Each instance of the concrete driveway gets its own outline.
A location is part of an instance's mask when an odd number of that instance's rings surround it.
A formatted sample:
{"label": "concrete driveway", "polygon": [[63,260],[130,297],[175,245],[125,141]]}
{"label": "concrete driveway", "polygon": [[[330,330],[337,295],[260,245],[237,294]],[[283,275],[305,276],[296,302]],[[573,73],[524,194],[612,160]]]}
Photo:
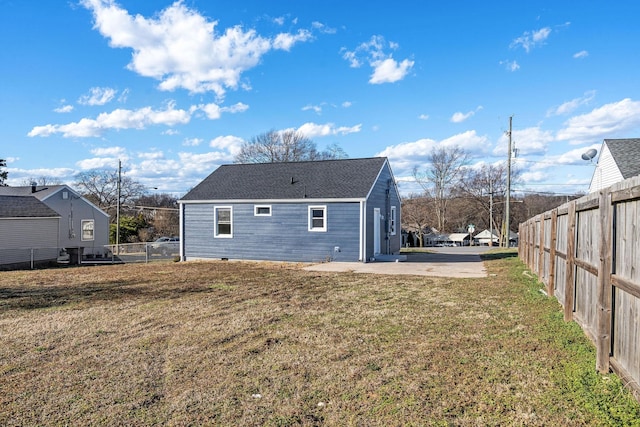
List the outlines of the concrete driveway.
{"label": "concrete driveway", "polygon": [[311,271],[370,273],[377,274],[410,275],[419,275],[437,277],[468,278],[480,278],[488,276],[480,255],[490,249],[489,247],[459,247],[437,248],[428,248],[429,252],[407,253],[407,260],[403,262],[371,262],[367,263],[355,262],[333,262],[309,265],[303,269]]}

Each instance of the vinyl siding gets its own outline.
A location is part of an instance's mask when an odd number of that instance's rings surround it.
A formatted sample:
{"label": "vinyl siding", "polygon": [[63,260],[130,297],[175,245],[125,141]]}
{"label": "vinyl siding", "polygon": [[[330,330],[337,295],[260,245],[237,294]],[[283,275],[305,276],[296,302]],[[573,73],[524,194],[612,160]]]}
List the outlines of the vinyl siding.
{"label": "vinyl siding", "polygon": [[[401,223],[400,210],[400,201],[390,168],[385,164],[371,192],[367,201],[366,220],[366,259],[371,259],[374,255],[374,209],[379,208],[384,220],[385,227],[382,234],[381,251],[382,254],[395,254],[399,253],[401,246],[401,235],[399,225]],[[396,235],[387,234],[391,206],[396,206]],[[387,203],[387,190],[389,190],[389,197]],[[384,238],[388,236],[388,241]]]}
{"label": "vinyl siding", "polygon": [[[335,261],[359,261],[359,203],[271,203],[271,216],[254,216],[254,203],[230,203],[208,204],[184,204],[184,255],[187,260],[203,258],[218,259],[222,258],[237,259],[310,262]],[[232,206],[233,212],[232,222],[233,238],[214,238],[214,206]],[[326,206],[327,232],[308,231],[308,216],[309,206]],[[336,252],[334,247],[339,247],[340,251]]]}
{"label": "vinyl siding", "polygon": [[[103,251],[104,246],[109,244],[109,217],[94,207],[83,199],[76,196],[73,192],[69,191],[69,195],[68,199],[63,199],[64,189],[46,198],[44,202],[61,215],[60,224],[59,239],[61,247],[85,247],[84,253],[94,253]],[[82,220],[94,220],[94,241],[83,241],[81,224]],[[73,228],[73,235],[70,231],[70,223]]]}
{"label": "vinyl siding", "polygon": [[38,261],[44,260],[56,259],[58,252],[58,218],[9,218],[5,219],[0,219],[0,253],[0,264],[10,264],[30,261],[31,257],[31,249],[35,249],[34,254],[34,260]]}

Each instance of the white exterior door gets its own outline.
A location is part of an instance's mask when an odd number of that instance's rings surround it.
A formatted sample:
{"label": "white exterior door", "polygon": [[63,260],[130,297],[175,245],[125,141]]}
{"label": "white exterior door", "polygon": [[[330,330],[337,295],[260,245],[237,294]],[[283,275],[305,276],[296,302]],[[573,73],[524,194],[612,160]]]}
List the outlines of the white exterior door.
{"label": "white exterior door", "polygon": [[381,253],[381,223],[382,218],[380,212],[380,208],[374,208],[374,215],[373,219],[374,231],[374,255],[377,255]]}

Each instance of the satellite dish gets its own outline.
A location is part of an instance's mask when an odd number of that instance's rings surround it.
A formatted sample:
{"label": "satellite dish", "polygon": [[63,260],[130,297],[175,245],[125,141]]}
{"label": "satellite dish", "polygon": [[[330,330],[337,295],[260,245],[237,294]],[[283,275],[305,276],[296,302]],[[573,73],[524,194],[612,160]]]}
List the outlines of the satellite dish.
{"label": "satellite dish", "polygon": [[597,154],[597,150],[595,149],[590,149],[581,155],[582,159],[586,161],[591,161]]}

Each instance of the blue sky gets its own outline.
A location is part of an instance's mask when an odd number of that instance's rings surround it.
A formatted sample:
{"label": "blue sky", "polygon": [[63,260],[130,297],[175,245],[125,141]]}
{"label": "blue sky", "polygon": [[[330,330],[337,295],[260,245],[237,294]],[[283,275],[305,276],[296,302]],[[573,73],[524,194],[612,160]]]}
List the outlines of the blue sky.
{"label": "blue sky", "polygon": [[77,173],[94,169],[115,169],[120,159],[127,176],[159,191],[181,196],[221,164],[230,163],[241,142],[269,130],[297,129],[313,139],[320,149],[336,143],[351,157],[388,156],[403,194],[418,190],[410,178],[414,166],[423,167],[432,147],[458,145],[472,154],[471,166],[506,162],[509,116],[513,116],[514,165],[523,177],[516,190],[568,193],[587,190],[593,167],[579,157],[589,148],[599,149],[604,138],[640,137],[640,30],[637,24],[640,6],[636,0],[567,2],[558,1],[492,2],[464,1],[456,3],[427,1],[392,2],[375,0],[363,2],[292,0],[267,1],[51,0],[39,3],[16,0],[0,0],[0,89],[0,158],[6,159],[10,185],[22,185],[30,179],[43,177],[71,184]]}

